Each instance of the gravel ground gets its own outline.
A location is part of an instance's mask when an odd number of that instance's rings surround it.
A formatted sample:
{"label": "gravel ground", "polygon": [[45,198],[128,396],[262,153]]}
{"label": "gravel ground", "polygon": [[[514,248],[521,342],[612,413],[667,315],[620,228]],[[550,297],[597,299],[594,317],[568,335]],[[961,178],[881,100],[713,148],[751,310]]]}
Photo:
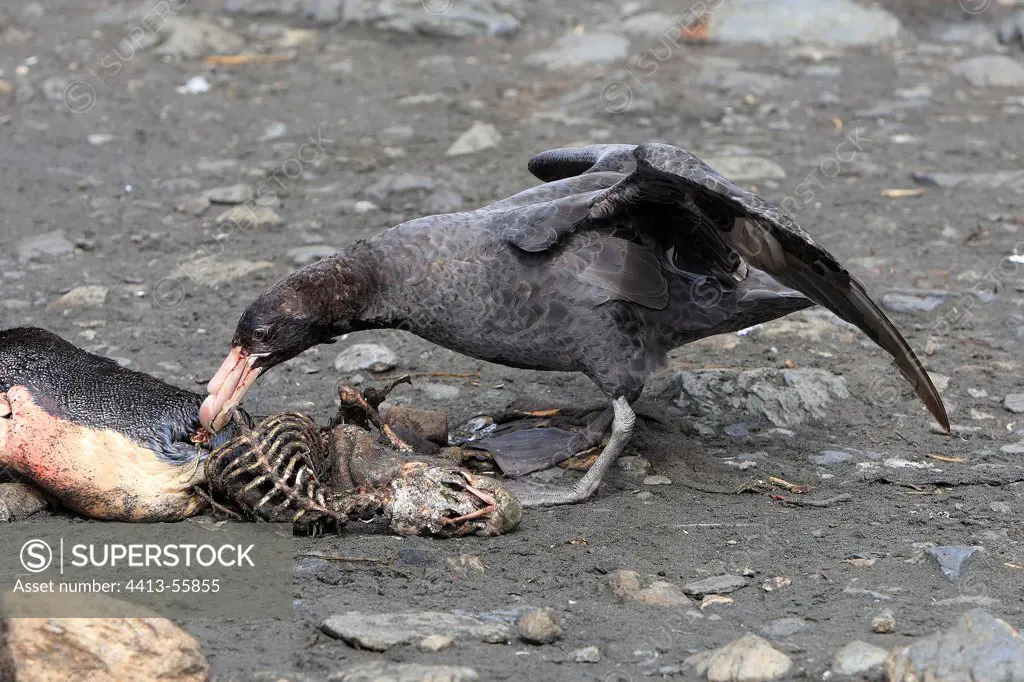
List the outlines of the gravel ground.
{"label": "gravel ground", "polygon": [[[1024,626],[1024,424],[1012,394],[1024,393],[1024,257],[1024,210],[1021,148],[1024,96],[1021,47],[1000,47],[991,36],[1013,9],[996,4],[970,15],[955,3],[890,2],[904,29],[880,45],[815,47],[718,43],[678,46],[660,41],[679,9],[653,3],[632,25],[628,44],[586,38],[625,31],[624,9],[613,2],[508,2],[521,25],[514,37],[409,35],[378,27],[330,25],[292,16],[228,14],[215,2],[170,3],[207,28],[181,27],[167,39],[140,28],[141,4],[56,0],[0,9],[0,177],[5,188],[0,257],[2,326],[36,325],[178,385],[199,391],[224,357],[239,311],[276,278],[330,249],[421,214],[479,206],[533,185],[525,163],[537,150],[580,143],[665,141],[690,149],[787,209],[881,299],[936,378],[955,426],[952,438],[936,434],[923,407],[899,383],[880,349],[821,311],[806,311],[744,334],[712,339],[673,352],[671,367],[649,381],[628,468],[617,468],[589,504],[527,513],[518,531],[499,538],[438,541],[348,531],[338,536],[296,541],[300,550],[375,558],[376,564],[297,559],[293,621],[188,622],[220,679],[311,679],[378,661],[471,667],[482,679],[637,680],[654,674],[692,676],[683,659],[757,632],[794,661],[788,677],[821,679],[839,649],[855,639],[889,649],[949,625],[975,605]],[[384,344],[398,357],[395,373],[415,375],[394,400],[448,412],[453,422],[519,405],[597,404],[602,397],[584,377],[512,370],[462,357],[398,332],[373,332],[314,349],[263,378],[246,405],[256,412],[299,408],[322,420],[334,411],[335,356],[353,342]],[[436,652],[400,645],[381,653],[354,648],[320,630],[325,617],[346,612],[452,611],[508,620],[530,607],[552,607],[565,632],[554,644],[487,644],[467,639]],[[844,387],[803,422],[735,409],[716,414],[680,396],[681,373],[708,370],[828,370]],[[745,578],[728,603],[646,603],[602,588],[623,569],[678,587],[721,574]],[[929,547],[984,547],[956,574],[944,577]],[[258,224],[236,230],[219,217],[256,191]],[[247,50],[284,60],[235,66],[206,64],[201,56]],[[772,476],[811,488],[807,494],[758,486],[743,495],[732,491]],[[896,632],[876,634],[871,619],[891,609]],[[467,154],[452,144],[475,125]],[[548,64],[537,58],[568,30]],[[964,62],[979,55],[999,55],[1004,61]]]}

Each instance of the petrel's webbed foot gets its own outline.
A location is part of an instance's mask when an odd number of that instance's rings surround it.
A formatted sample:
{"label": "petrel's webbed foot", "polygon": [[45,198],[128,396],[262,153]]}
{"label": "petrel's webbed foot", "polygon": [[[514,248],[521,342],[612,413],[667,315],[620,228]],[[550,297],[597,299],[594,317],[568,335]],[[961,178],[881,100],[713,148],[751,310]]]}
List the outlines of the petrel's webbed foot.
{"label": "petrel's webbed foot", "polygon": [[537,471],[552,467],[567,459],[585,452],[598,445],[611,424],[613,417],[613,407],[609,406],[580,432],[572,432],[553,427],[518,429],[466,443],[465,447],[472,449],[481,449],[489,452],[505,476],[516,478]]}
{"label": "petrel's webbed foot", "polygon": [[613,400],[612,407],[614,412],[611,435],[607,444],[587,473],[569,488],[544,487],[521,481],[509,481],[504,484],[518,497],[523,507],[539,507],[578,503],[587,499],[596,491],[605,473],[624,450],[631,437],[636,417],[625,397],[620,397]]}
{"label": "petrel's webbed foot", "polygon": [[342,424],[353,424],[366,428],[371,424],[382,432],[392,446],[402,452],[414,452],[414,449],[403,440],[381,419],[378,409],[395,387],[404,383],[412,385],[411,379],[407,374],[390,382],[380,389],[371,387],[362,392],[349,385],[339,384],[338,390],[340,401],[338,412],[329,428]]}

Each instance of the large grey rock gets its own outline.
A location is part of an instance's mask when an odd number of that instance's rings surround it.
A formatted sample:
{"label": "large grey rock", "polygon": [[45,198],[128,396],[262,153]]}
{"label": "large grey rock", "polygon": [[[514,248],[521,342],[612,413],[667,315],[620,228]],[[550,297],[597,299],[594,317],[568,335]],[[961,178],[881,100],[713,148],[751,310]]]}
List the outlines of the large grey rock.
{"label": "large grey rock", "polygon": [[940,546],[927,549],[928,553],[935,561],[945,578],[951,582],[955,583],[959,582],[963,571],[973,554],[984,550],[982,546]]}
{"label": "large grey rock", "polygon": [[905,313],[930,312],[942,306],[949,295],[943,292],[924,292],[917,294],[894,292],[885,292],[882,297],[882,304],[891,311]]}
{"label": "large grey rock", "polygon": [[629,40],[615,33],[589,32],[579,33],[571,32],[563,35],[548,49],[535,53],[527,58],[528,63],[544,65],[551,70],[573,70],[593,64],[606,64],[622,60],[627,56],[629,49]]}
{"label": "large grey rock", "polygon": [[1004,453],[1011,454],[1024,454],[1024,440],[1023,440],[1016,443],[1004,445],[1000,447],[1000,451]]}
{"label": "large grey rock", "polygon": [[786,617],[771,621],[761,628],[760,633],[766,637],[773,639],[783,639],[811,628],[811,622],[801,618]]}
{"label": "large grey rock", "polygon": [[16,247],[19,262],[24,263],[34,260],[64,256],[74,253],[74,244],[68,240],[65,234],[62,230],[55,231],[27,238],[18,243]]}
{"label": "large grey rock", "polygon": [[846,677],[856,676],[860,679],[873,679],[880,678],[888,652],[887,650],[861,641],[852,641],[840,649],[834,657],[831,671],[836,675]]}
{"label": "large grey rock", "polygon": [[920,184],[945,189],[958,189],[962,188],[980,190],[992,190],[1008,188],[1018,191],[1024,191],[1024,171],[1018,170],[1003,170],[973,173],[935,172],[917,173],[913,175],[914,180]]}
{"label": "large grey rock", "polygon": [[1024,88],[1024,66],[1019,61],[1004,55],[984,55],[957,62],[952,68],[954,73],[961,75],[973,86],[978,87]]}
{"label": "large grey rock", "polygon": [[493,124],[475,121],[472,126],[460,135],[445,152],[447,156],[461,156],[497,146],[501,142],[502,137]]}
{"label": "large grey rock", "polygon": [[1003,403],[1005,409],[1016,414],[1024,414],[1024,393],[1015,393],[1005,396]]}
{"label": "large grey rock", "polygon": [[362,370],[369,370],[375,372],[385,372],[395,367],[397,363],[397,356],[388,348],[380,344],[370,343],[354,344],[341,352],[335,359],[334,366],[336,370],[350,373]]}
{"label": "large grey rock", "polygon": [[774,648],[765,639],[753,634],[748,634],[716,649],[696,654],[685,659],[684,664],[693,667],[698,675],[705,676],[709,682],[766,682],[783,678],[789,671],[792,666],[792,661],[788,656]]}
{"label": "large grey rock", "polygon": [[747,586],[748,582],[744,577],[735,575],[726,574],[707,578],[689,583],[683,586],[683,592],[691,596],[703,596],[709,594],[727,594]]}
{"label": "large grey rock", "polygon": [[322,624],[322,629],[326,634],[343,640],[351,646],[376,651],[383,651],[398,644],[418,642],[431,635],[440,635],[458,639],[470,639],[492,643],[503,643],[509,641],[510,629],[507,623],[485,621],[469,616],[426,611],[378,614],[351,612],[328,617]]}
{"label": "large grey rock", "polygon": [[788,428],[801,424],[810,419],[821,419],[827,415],[830,404],[836,400],[844,400],[850,396],[845,378],[820,369],[782,369],[767,368],[743,371],[721,369],[680,372],[676,377],[680,392],[675,402],[690,414],[700,417],[720,419],[737,412],[765,420],[777,426]]}
{"label": "large grey rock", "polygon": [[[155,42],[159,43],[154,52],[158,54],[191,59],[197,59],[210,54],[236,53],[244,47],[245,41],[242,37],[210,22],[194,18],[167,16],[156,33]],[[136,34],[132,33],[125,41],[134,41]],[[125,45],[123,49],[132,49],[131,45]]]}
{"label": "large grey rock", "polygon": [[[210,667],[196,639],[169,620],[147,612],[141,607],[133,607],[150,617],[125,618],[99,617],[98,609],[109,608],[122,612],[126,610],[125,604],[97,595],[90,595],[88,606],[90,617],[58,618],[18,618],[0,619],[0,631],[4,645],[0,655],[0,680],[82,682],[89,680],[161,680],[167,682],[204,682],[210,679]],[[14,610],[27,611],[26,595],[7,593],[4,600]],[[77,595],[62,595],[73,601]]]}
{"label": "large grey rock", "polygon": [[896,37],[902,28],[899,21],[892,13],[880,8],[861,5],[849,0],[729,0],[708,14],[708,35],[710,39],[725,42],[746,42],[766,44],[783,44],[795,42],[805,42],[850,45],[869,45],[881,43]]}
{"label": "large grey rock", "polygon": [[632,601],[644,604],[671,608],[689,606],[691,602],[678,586],[663,580],[651,580],[632,570],[617,570],[602,578],[598,586],[598,591],[602,594],[612,596],[623,601]]}
{"label": "large grey rock", "polygon": [[810,457],[812,463],[821,466],[831,466],[848,462],[853,459],[853,454],[841,451],[827,450],[818,455]]}
{"label": "large grey rock", "polygon": [[[463,666],[429,665],[375,661],[371,663],[356,666],[331,675],[329,679],[333,682],[474,682],[480,679],[479,675],[475,670]],[[290,674],[282,679],[292,680],[294,676]]]}
{"label": "large grey rock", "polygon": [[11,482],[0,484],[0,503],[6,510],[9,519],[20,520],[28,517],[45,509],[49,506],[45,496],[35,488],[25,483]]}
{"label": "large grey rock", "polygon": [[512,36],[520,29],[518,17],[522,12],[519,0],[381,0],[224,0],[225,12],[261,16],[290,16],[301,17],[325,24],[368,25],[380,30],[458,38],[486,35]]}
{"label": "large grey rock", "polygon": [[912,644],[891,650],[886,662],[886,671],[890,682],[980,682],[1024,682],[1024,637],[1008,623],[981,609],[975,609],[966,613],[950,628],[919,639]]}

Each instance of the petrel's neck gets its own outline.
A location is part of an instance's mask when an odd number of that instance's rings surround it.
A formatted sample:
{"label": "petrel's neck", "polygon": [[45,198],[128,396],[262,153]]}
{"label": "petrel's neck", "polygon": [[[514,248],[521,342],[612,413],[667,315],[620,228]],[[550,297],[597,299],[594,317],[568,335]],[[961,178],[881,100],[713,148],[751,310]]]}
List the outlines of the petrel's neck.
{"label": "petrel's neck", "polygon": [[333,336],[360,330],[398,327],[402,325],[403,276],[397,267],[394,254],[386,253],[376,241],[360,241],[346,246],[330,257],[320,261],[299,272],[304,272],[305,284],[312,287],[310,294],[320,301],[321,318],[329,325]]}

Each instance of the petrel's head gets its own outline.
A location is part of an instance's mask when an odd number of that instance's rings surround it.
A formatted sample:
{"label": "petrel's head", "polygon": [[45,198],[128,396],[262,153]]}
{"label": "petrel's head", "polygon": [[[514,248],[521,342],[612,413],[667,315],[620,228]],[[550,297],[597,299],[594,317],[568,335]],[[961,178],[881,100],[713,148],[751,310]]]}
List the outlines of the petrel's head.
{"label": "petrel's head", "polygon": [[227,423],[232,409],[240,403],[246,392],[263,372],[296,356],[315,345],[332,342],[334,337],[352,330],[354,321],[362,307],[357,288],[351,285],[351,276],[346,263],[335,258],[329,258],[301,269],[278,282],[249,305],[240,318],[235,331],[230,352],[208,385],[208,395],[200,411],[200,420],[209,431],[217,431]]}

